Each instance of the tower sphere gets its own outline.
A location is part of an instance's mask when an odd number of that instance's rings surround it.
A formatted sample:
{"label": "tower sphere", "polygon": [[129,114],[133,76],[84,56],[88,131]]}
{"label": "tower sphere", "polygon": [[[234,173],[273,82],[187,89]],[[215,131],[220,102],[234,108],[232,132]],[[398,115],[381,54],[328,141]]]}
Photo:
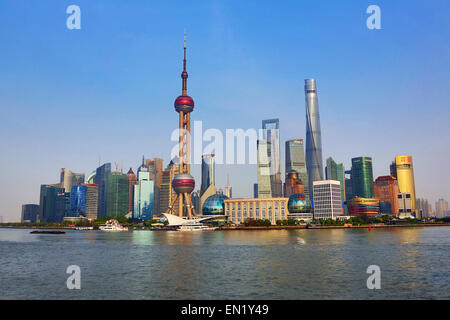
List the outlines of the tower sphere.
{"label": "tower sphere", "polygon": [[186,95],[181,95],[177,97],[174,103],[174,106],[177,112],[183,111],[185,113],[192,112],[194,108],[194,101],[190,96]]}
{"label": "tower sphere", "polygon": [[189,174],[183,173],[184,174],[179,174],[175,176],[172,182],[172,187],[174,188],[175,192],[179,194],[182,193],[186,193],[191,194],[195,187],[195,181],[193,177]]}

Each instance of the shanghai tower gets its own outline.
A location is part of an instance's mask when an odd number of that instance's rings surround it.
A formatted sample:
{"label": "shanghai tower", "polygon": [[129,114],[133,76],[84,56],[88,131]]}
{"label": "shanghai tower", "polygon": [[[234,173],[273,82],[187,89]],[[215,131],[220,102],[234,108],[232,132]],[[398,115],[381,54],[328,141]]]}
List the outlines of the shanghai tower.
{"label": "shanghai tower", "polygon": [[323,180],[323,173],[322,150],[321,138],[320,121],[318,101],[315,79],[305,79],[305,97],[306,119],[306,162],[308,177],[308,188],[310,196],[310,199],[313,199],[313,182]]}

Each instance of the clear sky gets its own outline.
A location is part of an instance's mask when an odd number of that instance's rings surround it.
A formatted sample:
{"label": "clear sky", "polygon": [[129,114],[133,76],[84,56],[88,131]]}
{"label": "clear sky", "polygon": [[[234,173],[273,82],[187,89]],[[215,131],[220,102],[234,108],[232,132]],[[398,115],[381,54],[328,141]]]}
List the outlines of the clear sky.
{"label": "clear sky", "polygon": [[[1,0],[0,5],[0,161],[1,187],[0,216],[9,221],[19,220],[21,204],[38,203],[40,184],[59,182],[59,170],[63,167],[88,174],[102,162],[120,163],[127,170],[138,166],[142,157],[164,157],[166,166],[173,144],[169,136],[178,123],[172,103],[181,90],[183,30],[188,30],[188,89],[196,104],[192,120],[203,120],[203,128],[259,128],[263,119],[280,118],[283,156],[285,139],[305,138],[304,78],[317,78],[324,160],[330,156],[350,169],[350,158],[363,155],[372,156],[374,163],[374,177],[389,174],[389,165],[396,154],[413,155],[417,196],[434,202],[442,197],[450,201],[450,126],[450,4],[449,0],[417,1],[410,0],[384,1],[303,1],[221,0],[190,1],[44,0]],[[251,196],[256,176],[256,165],[218,165],[216,169],[216,185],[223,187],[229,174],[234,196]],[[66,9],[71,3],[81,7],[81,30],[68,30]],[[366,7],[376,3],[381,9],[381,30],[368,30]],[[199,166],[194,166],[193,173],[199,186]]]}

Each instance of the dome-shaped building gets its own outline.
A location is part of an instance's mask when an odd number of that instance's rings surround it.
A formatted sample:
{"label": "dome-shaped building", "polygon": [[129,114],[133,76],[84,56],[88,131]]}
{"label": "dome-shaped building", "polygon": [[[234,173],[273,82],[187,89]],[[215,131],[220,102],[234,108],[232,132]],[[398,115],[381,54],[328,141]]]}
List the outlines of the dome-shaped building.
{"label": "dome-shaped building", "polygon": [[224,200],[229,198],[223,194],[219,193],[218,193],[211,196],[206,199],[203,205],[202,211],[203,215],[225,215],[224,204]]}
{"label": "dome-shaped building", "polygon": [[288,209],[289,213],[307,213],[311,212],[311,208],[312,208],[310,200],[308,199],[304,193],[295,193],[290,196],[288,202]]}

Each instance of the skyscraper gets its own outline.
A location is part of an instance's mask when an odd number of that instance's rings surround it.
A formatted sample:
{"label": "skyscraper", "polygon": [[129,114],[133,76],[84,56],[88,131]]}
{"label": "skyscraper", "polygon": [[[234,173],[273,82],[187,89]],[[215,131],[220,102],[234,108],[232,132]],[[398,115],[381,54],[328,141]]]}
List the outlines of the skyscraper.
{"label": "skyscraper", "polygon": [[279,119],[268,119],[262,121],[263,137],[266,142],[266,147],[267,157],[269,169],[269,173],[272,197],[282,197],[282,188],[281,167],[280,148]]}
{"label": "skyscraper", "polygon": [[305,79],[305,97],[306,119],[306,162],[308,177],[308,188],[310,196],[312,199],[313,191],[313,182],[323,180],[323,173],[322,150],[321,137],[320,120],[318,100],[315,79]]}
{"label": "skyscraper", "polygon": [[207,190],[209,186],[215,184],[215,167],[214,154],[206,154],[202,156],[202,164],[201,171],[202,177],[200,193],[201,195]]}
{"label": "skyscraper", "polygon": [[309,197],[308,181],[308,173],[306,168],[306,164],[304,148],[303,139],[294,139],[286,141],[285,146],[285,170],[286,174],[292,170],[296,171],[300,180],[301,180],[304,186],[305,190],[304,189],[305,194]]}
{"label": "skyscraper", "polygon": [[213,154],[206,154],[202,156],[202,166],[201,168],[202,180],[200,192],[199,206],[200,214],[203,212],[203,205],[208,198],[213,195],[217,193],[215,182],[215,163]]}
{"label": "skyscraper", "polygon": [[346,199],[345,180],[345,173],[344,164],[342,163],[338,164],[334,161],[332,157],[329,157],[326,161],[326,166],[325,175],[327,180],[333,180],[338,181],[340,182],[341,192],[341,200],[343,203]]}
{"label": "skyscraper", "polygon": [[364,198],[374,198],[374,183],[373,179],[372,158],[370,157],[358,157],[356,158],[352,158],[351,178],[352,182],[352,193],[354,197],[358,196]]}
{"label": "skyscraper", "polygon": [[84,183],[85,181],[85,174],[75,173],[74,173],[70,170],[66,168],[61,168],[60,174],[60,178],[61,188],[64,188],[65,192],[70,192],[72,187],[72,186],[76,185],[80,183]]}
{"label": "skyscraper", "polygon": [[70,192],[62,192],[56,194],[55,203],[55,213],[54,218],[51,222],[61,223],[63,221],[64,217],[66,217],[70,216]]}
{"label": "skyscraper", "polygon": [[149,169],[150,175],[150,180],[154,181],[154,201],[153,214],[159,215],[160,214],[160,210],[159,206],[160,202],[160,193],[162,181],[163,163],[163,159],[161,158],[156,158],[152,159],[146,159],[145,162],[146,167]]}
{"label": "skyscraper", "polygon": [[57,194],[64,193],[64,189],[53,185],[47,185],[43,184],[45,185],[41,185],[40,192],[39,215],[39,222],[57,222],[56,213],[56,202]]}
{"label": "skyscraper", "polygon": [[94,220],[97,218],[98,198],[98,186],[95,184],[81,184],[72,187],[70,195],[70,216],[75,217],[83,216],[90,220]]}
{"label": "skyscraper", "polygon": [[272,198],[272,188],[270,176],[271,174],[270,169],[270,165],[268,155],[268,145],[267,140],[263,139],[259,139],[257,142],[257,171],[258,169],[257,176],[258,181],[257,184],[257,198]]}
{"label": "skyscraper", "polygon": [[134,212],[134,192],[135,188],[134,187],[136,183],[137,179],[137,178],[132,169],[133,168],[130,168],[127,174],[127,177],[129,189],[128,211],[129,212]]}
{"label": "skyscraper", "polygon": [[162,184],[161,182],[159,205],[160,210],[159,214],[165,213],[169,211],[169,205],[170,207],[173,202],[173,206],[174,207],[170,208],[174,212],[178,212],[178,203],[174,202],[176,194],[175,190],[173,189],[172,182],[175,176],[180,173],[178,163],[176,163],[177,159],[175,159],[170,161],[166,168],[162,173]]}
{"label": "skyscraper", "polygon": [[96,173],[94,181],[98,186],[98,206],[97,217],[107,217],[107,208],[108,180],[111,173],[111,163],[105,163],[105,164],[96,169]]}
{"label": "skyscraper", "polygon": [[400,193],[405,193],[411,195],[411,209],[414,214],[416,210],[416,199],[415,188],[413,167],[412,160],[412,156],[403,155],[399,155],[395,157],[395,164],[396,172]]}
{"label": "skyscraper", "polygon": [[129,183],[126,174],[119,172],[111,172],[108,177],[107,192],[107,216],[110,217],[124,216],[128,214],[129,188]]}
{"label": "skyscraper", "polygon": [[435,215],[436,218],[442,218],[446,217],[449,209],[449,205],[447,201],[441,198],[441,199],[438,200],[435,205],[436,210]]}
{"label": "skyscraper", "polygon": [[227,173],[227,184],[225,188],[225,196],[229,198],[232,198],[232,187],[229,182],[229,176]]}
{"label": "skyscraper", "polygon": [[139,181],[134,186],[134,205],[133,218],[146,221],[153,219],[154,195],[154,182],[151,178],[150,172],[146,169],[148,171],[141,170],[139,176]]}

